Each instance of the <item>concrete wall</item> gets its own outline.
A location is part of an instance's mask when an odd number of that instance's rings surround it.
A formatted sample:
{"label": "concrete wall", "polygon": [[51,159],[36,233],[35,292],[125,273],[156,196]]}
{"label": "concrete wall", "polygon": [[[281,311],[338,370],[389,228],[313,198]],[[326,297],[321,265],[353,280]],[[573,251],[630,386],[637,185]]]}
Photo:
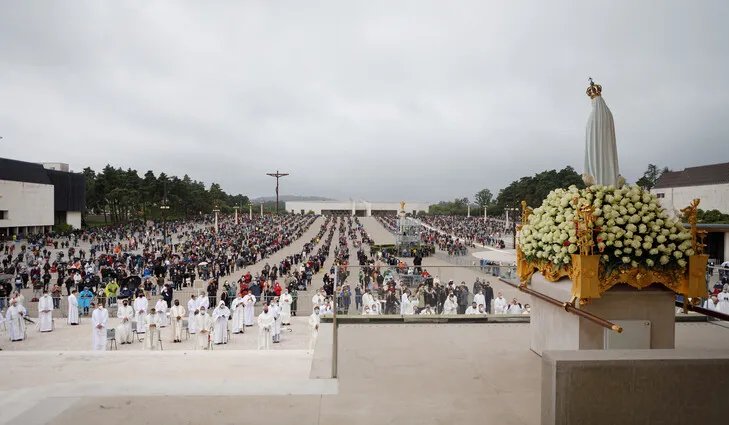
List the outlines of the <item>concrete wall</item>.
{"label": "concrete wall", "polygon": [[[651,322],[650,337],[650,349],[667,349],[674,348],[675,340],[675,313],[674,294],[661,286],[654,285],[642,290],[637,290],[626,285],[617,285],[589,304],[579,308],[609,321],[647,321]],[[541,355],[544,351],[555,350],[601,350],[605,348],[605,336],[606,328],[567,312],[563,309],[531,296],[531,349]],[[530,288],[561,301],[568,301],[571,296],[571,280],[564,279],[554,283],[547,281],[541,274],[537,273],[532,277]]]}
{"label": "concrete wall", "polygon": [[[302,209],[306,213],[311,210],[318,214],[322,214],[322,211],[346,211],[351,213],[356,212],[358,215],[371,216],[373,211],[388,211],[394,213],[401,211],[400,202],[370,202],[361,201],[290,201],[285,203],[285,209],[291,213],[292,209],[295,214],[300,214]],[[406,202],[405,211],[411,213],[418,211],[428,212],[429,205],[421,203],[410,202]]]}
{"label": "concrete wall", "polygon": [[0,228],[30,227],[41,226],[52,226],[54,222],[54,187],[50,185],[0,180],[0,211],[8,211],[8,218],[0,221]]}
{"label": "concrete wall", "polygon": [[729,384],[729,352],[704,350],[585,350],[581,351],[546,351],[542,358],[541,425],[662,424],[727,424],[727,415],[725,410],[726,389]]}
{"label": "concrete wall", "polygon": [[729,184],[720,184],[718,185],[712,185],[685,187],[653,189],[651,192],[657,195],[663,194],[664,198],[659,198],[663,207],[670,211],[679,210],[688,206],[696,197],[701,200],[700,207],[703,211],[716,209],[725,214],[729,214]]}
{"label": "concrete wall", "polygon": [[70,225],[75,229],[80,229],[81,227],[81,212],[77,211],[67,211],[66,223]]}

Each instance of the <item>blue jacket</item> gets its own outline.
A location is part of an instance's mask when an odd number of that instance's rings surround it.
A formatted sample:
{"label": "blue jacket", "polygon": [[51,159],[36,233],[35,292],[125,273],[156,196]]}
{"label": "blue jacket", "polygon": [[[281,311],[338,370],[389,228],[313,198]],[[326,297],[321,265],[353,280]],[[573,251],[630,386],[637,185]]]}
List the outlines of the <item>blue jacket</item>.
{"label": "blue jacket", "polygon": [[81,292],[79,297],[78,304],[79,308],[89,308],[90,306],[91,301],[93,297],[93,293],[90,290],[86,289]]}

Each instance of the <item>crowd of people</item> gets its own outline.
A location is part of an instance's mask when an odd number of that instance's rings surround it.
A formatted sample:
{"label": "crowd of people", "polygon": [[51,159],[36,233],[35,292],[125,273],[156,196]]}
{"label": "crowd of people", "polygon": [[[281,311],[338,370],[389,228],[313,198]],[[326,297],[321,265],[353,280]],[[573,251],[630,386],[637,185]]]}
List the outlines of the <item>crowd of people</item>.
{"label": "crowd of people", "polygon": [[499,219],[491,218],[456,216],[424,216],[419,218],[423,223],[442,232],[441,236],[428,235],[430,240],[434,243],[438,243],[439,246],[443,246],[442,250],[448,250],[447,245],[454,243],[451,239],[456,239],[464,245],[468,247],[475,247],[475,243],[496,247],[502,249],[506,246],[504,239],[510,238],[514,231],[513,224],[507,227],[506,222]]}

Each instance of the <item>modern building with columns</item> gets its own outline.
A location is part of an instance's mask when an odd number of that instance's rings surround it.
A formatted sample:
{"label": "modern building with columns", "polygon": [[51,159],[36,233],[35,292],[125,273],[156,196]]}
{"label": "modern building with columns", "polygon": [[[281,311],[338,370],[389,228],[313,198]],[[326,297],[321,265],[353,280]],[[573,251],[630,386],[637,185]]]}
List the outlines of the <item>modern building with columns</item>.
{"label": "modern building with columns", "polygon": [[75,228],[81,228],[81,215],[85,208],[86,186],[84,174],[70,172],[67,164],[59,163],[43,164],[0,158],[0,238],[49,232],[54,224],[68,224]]}
{"label": "modern building with columns", "polygon": [[[377,215],[384,215],[395,214],[401,211],[401,202],[371,202],[363,200],[351,200],[349,201],[288,201],[285,203],[287,211],[294,214],[305,214],[311,211],[318,215],[346,215],[363,217]],[[404,209],[406,213],[415,214],[419,212],[427,212],[430,204],[413,202],[405,202]]]}

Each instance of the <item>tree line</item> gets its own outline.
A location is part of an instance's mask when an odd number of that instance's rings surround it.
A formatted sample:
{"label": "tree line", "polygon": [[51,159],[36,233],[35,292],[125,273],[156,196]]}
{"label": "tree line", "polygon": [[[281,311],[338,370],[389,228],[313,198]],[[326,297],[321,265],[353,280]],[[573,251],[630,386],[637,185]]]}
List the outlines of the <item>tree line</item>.
{"label": "tree line", "polygon": [[241,206],[245,211],[249,202],[248,197],[241,194],[234,195],[228,194],[216,182],[207,187],[203,182],[191,179],[187,174],[180,178],[176,176],[169,176],[163,172],[156,176],[150,169],[141,177],[137,171],[130,168],[126,170],[106,165],[99,173],[88,167],[83,170],[86,180],[86,204],[87,214],[102,216],[105,223],[121,223],[139,219],[187,218],[202,214],[211,213],[215,206],[225,213],[233,212],[233,206]]}

